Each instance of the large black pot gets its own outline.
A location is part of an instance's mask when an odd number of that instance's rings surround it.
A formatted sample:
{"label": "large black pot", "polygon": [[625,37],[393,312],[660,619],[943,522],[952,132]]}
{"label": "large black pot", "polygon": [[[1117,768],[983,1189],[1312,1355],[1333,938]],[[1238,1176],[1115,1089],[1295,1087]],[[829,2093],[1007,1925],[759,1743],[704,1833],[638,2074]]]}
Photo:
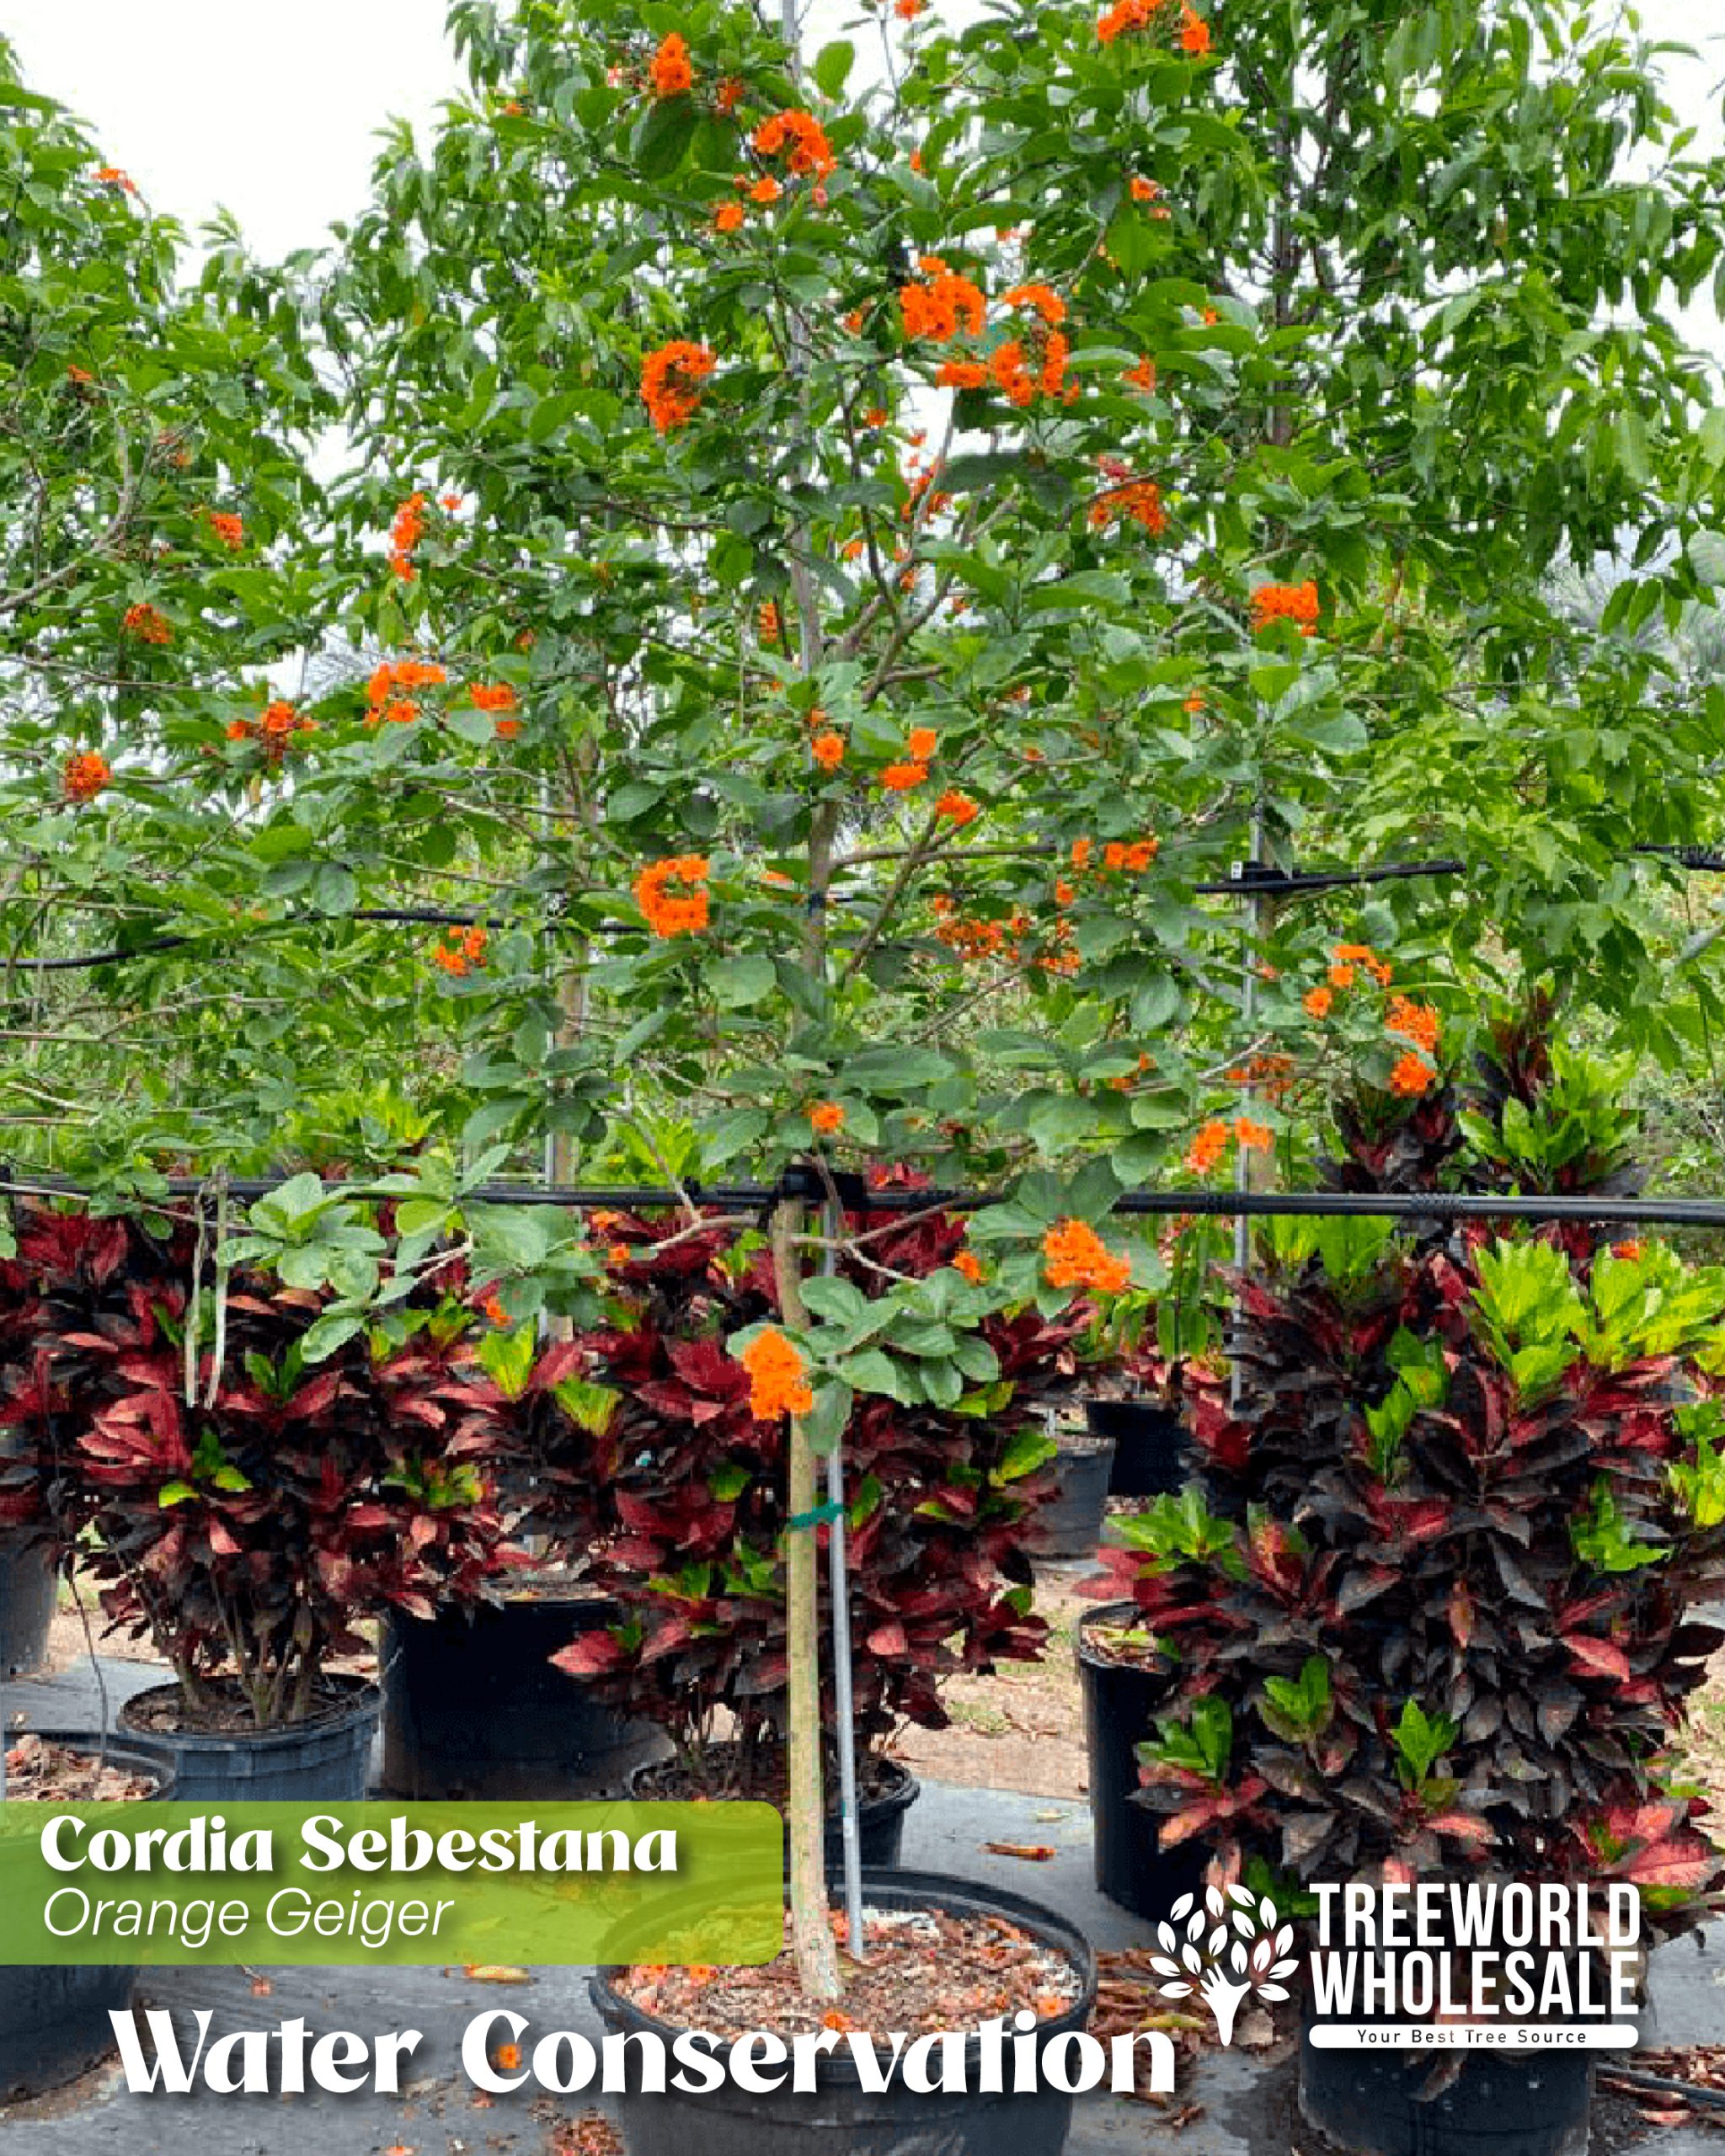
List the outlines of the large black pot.
{"label": "large black pot", "polygon": [[[878,1785],[873,1794],[863,1796],[858,1805],[858,1838],[861,1865],[870,1870],[892,1870],[899,1866],[906,1813],[921,1794],[921,1783],[909,1769],[895,1759],[874,1762]],[[844,1860],[842,1824],[836,1817],[829,1817],[825,1830],[825,1860],[830,1872],[841,1871]],[[651,1786],[653,1769],[641,1768],[630,1778],[629,1796],[649,1801],[657,1795]],[[789,1824],[786,1824],[785,1867],[789,1871]],[[830,1796],[836,1785],[836,1779],[827,1785]]]}
{"label": "large black pot", "polygon": [[[909,2091],[896,2079],[883,2095],[864,2093],[848,2051],[819,2060],[819,2087],[809,2094],[751,2095],[728,2083],[709,2095],[626,2094],[617,2098],[617,2114],[631,2156],[905,2156],[912,2151],[946,2156],[1059,2156],[1069,2131],[1073,2099],[1048,2086],[1040,2072],[1036,2092],[1014,2095],[1009,2051],[1002,2095],[976,2092],[980,2047],[974,2037],[967,2047],[967,2094],[920,2095]],[[1044,1906],[991,1886],[913,1870],[864,1875],[864,1901],[876,1909],[932,1908],[953,1914],[984,1913],[1004,1918],[1068,1956],[1081,1976],[1081,1997],[1062,2017],[1043,2023],[1037,2032],[1039,2052],[1054,2037],[1085,2029],[1093,2002],[1097,1981],[1094,1953],[1079,1929]],[[614,1967],[600,1970],[590,1983],[592,2000],[609,2032],[657,2031],[668,2047],[677,2032],[621,1997],[611,1982],[622,1972]]]}
{"label": "large black pot", "polygon": [[1593,2061],[1589,2052],[1563,2050],[1516,2053],[1467,2052],[1455,2080],[1426,2103],[1416,2094],[1445,2052],[1322,2049],[1310,2043],[1310,2023],[1301,2034],[1298,2105],[1308,2122],[1353,2156],[1586,2156],[1593,2084]]}
{"label": "large black pot", "polygon": [[1103,1438],[1062,1435],[1058,1440],[1055,1465],[1056,1495],[1034,1515],[1033,1556],[1055,1561],[1092,1556],[1099,1545],[1114,1451],[1112,1441]]}
{"label": "large black pot", "polygon": [[1145,1668],[1109,1661],[1098,1653],[1088,1636],[1096,1627],[1139,1620],[1135,1605],[1124,1602],[1101,1606],[1081,1620],[1076,1648],[1086,1721],[1096,1881],[1101,1893],[1138,1915],[1161,1921],[1178,1896],[1198,1889],[1210,1853],[1203,1844],[1187,1841],[1164,1853],[1158,1845],[1159,1816],[1133,1798],[1140,1785],[1136,1747],[1153,1735],[1154,1716],[1166,1706],[1172,1680],[1167,1667]]}
{"label": "large black pot", "polygon": [[0,1677],[16,1677],[39,1668],[45,1657],[57,1591],[57,1576],[49,1544],[14,1529],[0,1534]]}
{"label": "large black pot", "polygon": [[570,1645],[580,1632],[620,1621],[622,1612],[615,1602],[590,1598],[523,1600],[442,1613],[430,1622],[392,1614],[379,1641],[385,1688],[382,1783],[386,1794],[423,1800],[592,1800],[623,1796],[634,1770],[666,1751],[668,1742],[653,1723],[626,1718],[596,1702],[590,1685],[553,1665],[549,1657]]}
{"label": "large black pot", "polygon": [[1178,1412],[1157,1402],[1092,1398],[1085,1401],[1087,1427],[1093,1434],[1114,1439],[1115,1447],[1108,1491],[1110,1497],[1142,1497],[1179,1492],[1188,1475],[1187,1433]]}
{"label": "large black pot", "polygon": [[[113,2052],[115,2041],[109,2013],[128,2007],[137,1972],[136,1966],[24,1967],[0,1965],[0,2105],[43,2094],[77,2079]],[[160,1762],[110,1740],[105,1748],[109,1761],[157,1784],[147,1801],[165,1801],[176,1794],[171,1770]],[[87,1731],[35,1730],[43,1739],[95,1754],[101,1748],[101,1737]]]}
{"label": "large black pot", "polygon": [[145,1703],[179,1699],[177,1686],[153,1687],[122,1705],[116,1721],[129,1745],[146,1756],[166,1761],[174,1772],[176,1800],[192,1802],[291,1801],[358,1801],[365,1797],[381,1696],[376,1687],[360,1678],[330,1678],[323,1681],[328,1704],[305,1721],[269,1729],[217,1734],[146,1726],[138,1719]]}

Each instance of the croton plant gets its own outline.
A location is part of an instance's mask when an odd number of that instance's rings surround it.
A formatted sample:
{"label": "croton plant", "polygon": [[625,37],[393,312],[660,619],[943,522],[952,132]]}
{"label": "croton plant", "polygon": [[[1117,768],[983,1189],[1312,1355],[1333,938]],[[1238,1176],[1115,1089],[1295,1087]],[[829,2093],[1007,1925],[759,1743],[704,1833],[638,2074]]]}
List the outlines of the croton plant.
{"label": "croton plant", "polygon": [[328,1296],[241,1268],[219,1287],[189,1224],[109,1218],[33,1204],[19,1209],[16,1257],[0,1261],[0,1518],[33,1523],[63,1550],[84,1550],[109,1619],[152,1636],[194,1707],[236,1689],[259,1727],[294,1721],[314,1710],[329,1659],[370,1651],[355,1625],[393,1607],[428,1618],[440,1602],[473,1598],[516,1560],[493,1489],[509,1433],[494,1389],[474,1380],[468,1310],[430,1282],[396,1312],[391,1333],[356,1336],[321,1362],[307,1362],[305,1341]]}
{"label": "croton plant", "polygon": [[[1462,1871],[1635,1882],[1656,1929],[1694,1921],[1725,1885],[1725,1860],[1672,1758],[1672,1735],[1723,1633],[1690,1614],[1725,1589],[1724,1270],[1690,1267],[1664,1245],[1551,1229],[1501,1234],[1485,1224],[1411,1236],[1384,1220],[1277,1223],[1263,1244],[1263,1269],[1239,1282],[1241,1398],[1213,1395],[1197,1425],[1203,1475],[1131,1524],[1108,1562],[1172,1657],[1169,1703],[1143,1748],[1143,1799],[1162,1815],[1162,1845],[1202,1835],[1234,1862],[1259,1860],[1298,1881]],[[1627,1141],[1605,1071],[1558,1049],[1526,1057],[1526,1031],[1503,1035],[1461,1130],[1434,1134],[1425,1102],[1401,1109],[1419,1129],[1397,1145],[1381,1098],[1349,1117],[1354,1166],[1381,1159],[1398,1181],[1416,1150],[1497,1186],[1509,1151],[1534,1184],[1585,1157],[1621,1174]]]}
{"label": "croton plant", "polygon": [[[624,1614],[611,1630],[587,1631],[555,1659],[671,1730],[681,1764],[697,1784],[744,1796],[782,1786],[787,1701],[785,1418],[756,1412],[759,1381],[734,1344],[772,1338],[782,1312],[771,1252],[761,1234],[717,1219],[678,1233],[633,1213],[607,1217],[613,1297],[610,1322],[549,1348],[528,1368],[531,1340],[488,1343],[484,1360],[519,1406],[544,1520]],[[949,1673],[1038,1656],[1047,1627],[1030,1609],[1036,1516],[1055,1487],[1043,1411],[1070,1390],[1092,1310],[1081,1297],[1054,1318],[1028,1306],[989,1313],[973,1331],[952,1324],[977,1262],[959,1218],[932,1208],[908,1220],[871,1214],[865,1202],[845,1217],[853,1249],[804,1294],[883,1358],[880,1390],[858,1397],[845,1435],[844,1461],[857,1732],[865,1743],[884,1738],[901,1720],[942,1726],[939,1681]],[[918,1283],[910,1306],[882,1295],[893,1282]],[[824,1726],[835,1722],[830,1672],[821,1695]]]}

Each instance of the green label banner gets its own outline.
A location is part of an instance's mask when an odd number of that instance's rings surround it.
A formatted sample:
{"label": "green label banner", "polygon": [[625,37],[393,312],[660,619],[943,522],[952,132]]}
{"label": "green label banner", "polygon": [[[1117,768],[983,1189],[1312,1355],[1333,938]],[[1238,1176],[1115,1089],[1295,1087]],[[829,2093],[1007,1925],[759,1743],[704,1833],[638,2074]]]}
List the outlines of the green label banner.
{"label": "green label banner", "polygon": [[0,1965],[272,1963],[280,1965],[688,1963],[758,1964],[774,1958],[782,1942],[783,1827],[779,1812],[762,1803],[88,1803],[59,1805],[0,1804]]}

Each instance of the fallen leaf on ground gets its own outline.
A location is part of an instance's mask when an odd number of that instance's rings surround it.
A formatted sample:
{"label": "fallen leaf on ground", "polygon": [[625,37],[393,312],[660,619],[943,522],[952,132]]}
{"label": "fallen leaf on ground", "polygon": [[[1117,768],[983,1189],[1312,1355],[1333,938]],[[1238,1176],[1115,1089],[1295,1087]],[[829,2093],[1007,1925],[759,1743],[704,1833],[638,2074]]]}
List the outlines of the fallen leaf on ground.
{"label": "fallen leaf on ground", "polygon": [[981,1845],[985,1852],[1025,1860],[1039,1862],[1051,1860],[1058,1854],[1053,1845],[989,1841]]}
{"label": "fallen leaf on ground", "polygon": [[508,1965],[463,1965],[462,1974],[473,1982],[496,1984],[526,1984],[533,1981],[531,1972],[526,1969]]}

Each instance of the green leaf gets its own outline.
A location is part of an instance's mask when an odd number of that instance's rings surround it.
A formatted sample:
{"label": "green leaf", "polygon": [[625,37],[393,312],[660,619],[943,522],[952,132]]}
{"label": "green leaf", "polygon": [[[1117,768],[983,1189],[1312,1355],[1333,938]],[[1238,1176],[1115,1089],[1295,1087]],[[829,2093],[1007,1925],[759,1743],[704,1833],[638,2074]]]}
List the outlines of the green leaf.
{"label": "green leaf", "polygon": [[836,100],[843,89],[855,58],[855,46],[848,40],[836,40],[824,45],[817,54],[811,71],[817,84],[825,97]]}

